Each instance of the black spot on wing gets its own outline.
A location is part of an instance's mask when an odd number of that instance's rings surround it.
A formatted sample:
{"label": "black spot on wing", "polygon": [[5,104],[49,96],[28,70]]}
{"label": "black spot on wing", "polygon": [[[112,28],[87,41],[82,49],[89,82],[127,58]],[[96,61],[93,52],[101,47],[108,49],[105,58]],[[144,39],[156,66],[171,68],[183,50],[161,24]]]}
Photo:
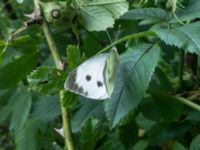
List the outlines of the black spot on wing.
{"label": "black spot on wing", "polygon": [[81,95],[84,91],[83,90],[83,87],[78,87],[77,92],[79,92]]}
{"label": "black spot on wing", "polygon": [[97,81],[97,85],[98,87],[102,87],[103,85],[104,84],[100,81]]}
{"label": "black spot on wing", "polygon": [[68,77],[65,83],[65,88],[73,90],[76,90],[78,88],[78,84],[76,83],[77,71],[78,70],[75,70],[71,72]]}
{"label": "black spot on wing", "polygon": [[91,76],[89,75],[88,75],[85,77],[87,81],[90,81],[91,80]]}
{"label": "black spot on wing", "polygon": [[88,96],[88,92],[85,92],[84,95],[87,96]]}

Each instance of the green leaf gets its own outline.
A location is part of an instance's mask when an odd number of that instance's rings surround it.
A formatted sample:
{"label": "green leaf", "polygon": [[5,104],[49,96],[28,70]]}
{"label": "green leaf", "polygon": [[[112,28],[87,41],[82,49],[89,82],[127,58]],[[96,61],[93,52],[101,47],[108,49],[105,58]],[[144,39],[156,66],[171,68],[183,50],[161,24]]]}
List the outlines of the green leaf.
{"label": "green leaf", "polygon": [[199,145],[200,141],[200,135],[199,135],[195,137],[191,143],[190,148],[190,150],[199,150],[200,148],[200,143]]}
{"label": "green leaf", "polygon": [[159,111],[163,118],[167,121],[172,121],[176,119],[182,114],[184,104],[178,101],[177,101],[176,97],[171,96],[167,94],[164,92],[153,90],[152,90],[147,91],[151,94],[156,104]]}
{"label": "green leaf", "polygon": [[50,121],[54,119],[59,116],[61,112],[60,111],[60,106],[59,99],[58,95],[53,95],[55,96],[47,96],[39,97],[39,99],[35,104],[34,102],[33,109],[33,115],[37,117],[37,118],[41,118],[41,119]]}
{"label": "green leaf", "polygon": [[82,147],[78,149],[89,150],[93,150],[95,148],[97,141],[101,138],[104,133],[99,129],[101,129],[100,122],[96,119],[94,119],[90,118],[86,120],[79,133],[80,147]]}
{"label": "green leaf", "polygon": [[147,147],[149,143],[149,141],[145,139],[141,139],[143,140],[139,140],[134,146],[133,149],[136,150],[145,150]]}
{"label": "green leaf", "polygon": [[200,23],[198,22],[194,23],[192,23],[184,26],[173,29],[160,29],[162,28],[153,29],[161,40],[162,40],[167,44],[174,46],[176,46],[179,48],[181,48],[190,52],[194,52],[198,54],[200,54]]}
{"label": "green leaf", "polygon": [[[177,14],[179,20],[184,21],[189,21],[193,19],[198,18],[200,17],[200,1],[194,0],[191,0],[187,1],[187,3],[186,8],[185,8],[181,10],[177,9],[176,15]],[[174,18],[173,20],[175,20]]]}
{"label": "green leaf", "polygon": [[190,110],[192,111],[188,112],[188,116],[187,114],[186,120],[192,121],[196,122],[194,121],[199,122],[200,120],[200,112],[195,110]]}
{"label": "green leaf", "polygon": [[86,59],[85,56],[86,55],[82,55],[81,57],[81,54],[80,49],[76,46],[72,45],[68,45],[67,50],[67,63],[69,68],[72,69],[76,68],[79,64],[80,64]]}
{"label": "green leaf", "polygon": [[28,119],[25,124],[23,128],[21,129],[20,129],[19,133],[16,138],[16,150],[34,150],[38,149],[38,141],[39,143],[37,136],[37,134],[40,128],[41,131],[42,128],[46,128],[46,124],[42,121],[41,120],[36,118],[31,118],[33,119]]}
{"label": "green leaf", "polygon": [[141,113],[137,116],[136,121],[138,125],[139,130],[140,129],[149,130],[155,123],[155,122],[151,120],[146,117]]}
{"label": "green leaf", "polygon": [[10,120],[10,116],[17,102],[15,99],[14,97],[13,99],[13,94],[14,96],[16,91],[13,89],[9,89],[11,90],[1,91],[1,94],[0,99],[2,103],[3,99],[6,103],[6,105],[2,106],[0,110],[0,124],[4,123],[3,122],[8,120],[9,118]]}
{"label": "green leaf", "polygon": [[154,124],[148,132],[149,142],[150,140],[151,144],[161,144],[170,139],[175,139],[182,138],[188,131],[192,127],[190,123],[188,122],[175,122],[170,124],[166,122],[156,122],[158,123]]}
{"label": "green leaf", "polygon": [[[83,48],[84,52],[86,55],[86,56],[90,57],[94,55],[100,50],[101,50],[101,46],[97,39],[96,39],[89,33],[88,32],[85,36],[84,40],[83,41]],[[99,33],[98,36],[99,38]]]}
{"label": "green leaf", "polygon": [[104,144],[97,149],[98,150],[112,150],[112,143],[110,142],[108,142]]}
{"label": "green leaf", "polygon": [[[158,120],[162,119],[161,114],[160,116],[159,110],[158,110],[154,100],[151,98],[145,98],[142,103],[140,109],[143,114],[143,115],[146,117],[140,120],[146,121],[147,118],[151,120],[152,121],[160,121]],[[146,126],[149,127],[151,126],[150,123],[146,122],[150,125],[148,125]],[[145,125],[145,124],[146,123],[142,124]]]}
{"label": "green leaf", "polygon": [[30,54],[22,55],[22,56],[16,59],[10,63],[9,63],[2,68],[0,70],[0,89],[2,89],[9,88],[14,86],[28,74],[31,72],[31,71],[35,66],[37,62],[38,54],[39,53],[32,53]]}
{"label": "green leaf", "polygon": [[180,143],[176,141],[173,146],[173,150],[186,150],[184,146]]}
{"label": "green leaf", "polygon": [[134,47],[131,47],[121,56],[119,69],[118,72],[117,79],[115,84],[115,88],[111,98],[111,100],[105,102],[105,106],[106,114],[108,118],[111,122],[112,123],[112,127],[116,126],[120,121],[122,119],[132,111],[136,108],[141,101],[144,95],[145,91],[148,87],[149,83],[150,80],[154,70],[158,62],[160,54],[160,48],[156,45],[152,45],[145,44]]}
{"label": "green leaf", "polygon": [[133,9],[128,11],[122,18],[122,19],[129,20],[135,20],[140,19],[153,20],[158,22],[159,21],[167,21],[168,17],[167,12],[164,10],[160,8],[140,8],[136,9]]}
{"label": "green leaf", "polygon": [[59,91],[64,88],[64,82],[66,79],[66,75],[65,71],[60,70],[53,67],[43,66],[36,68],[28,77],[28,81],[30,85],[29,86],[31,90],[36,91],[43,95],[55,94]]}
{"label": "green leaf", "polygon": [[16,92],[12,97],[16,102],[15,106],[13,108],[12,116],[11,118],[10,129],[14,131],[15,135],[17,135],[24,124],[24,123],[26,120],[30,111],[31,107],[32,100],[31,95],[24,90],[20,89],[20,91]]}
{"label": "green leaf", "polygon": [[68,108],[72,108],[70,107],[74,106],[74,103],[75,105],[80,96],[76,94],[72,93],[68,91],[64,91],[63,105]]}
{"label": "green leaf", "polygon": [[103,108],[102,103],[101,103],[98,101],[88,101],[84,99],[79,101],[82,102],[78,105],[78,109],[72,117],[72,121],[71,122],[72,124],[72,128],[74,132],[75,132],[79,131],[84,121],[85,120],[90,117],[101,119],[104,117]]}
{"label": "green leaf", "polygon": [[13,40],[13,42],[9,43],[9,46],[11,46],[16,50],[25,54],[32,53],[36,51],[37,51],[38,47],[38,43],[39,43],[36,38],[35,36],[34,38],[28,35],[24,36],[22,36]]}
{"label": "green leaf", "polygon": [[130,122],[126,125],[124,125],[119,128],[119,138],[123,144],[126,149],[130,149],[134,144],[136,141],[138,137],[138,127],[135,121],[134,120]]}
{"label": "green leaf", "polygon": [[117,19],[122,15],[128,10],[128,2],[127,2],[124,0],[80,0],[75,3],[76,9],[79,9],[80,16],[81,18],[81,22],[88,30],[93,31],[99,31],[107,29],[109,27],[113,27],[115,19]]}
{"label": "green leaf", "polygon": [[164,71],[159,67],[157,67],[155,71],[156,76],[158,79],[160,83],[162,88],[167,91],[170,91],[172,88],[172,86],[169,80],[169,79]]}

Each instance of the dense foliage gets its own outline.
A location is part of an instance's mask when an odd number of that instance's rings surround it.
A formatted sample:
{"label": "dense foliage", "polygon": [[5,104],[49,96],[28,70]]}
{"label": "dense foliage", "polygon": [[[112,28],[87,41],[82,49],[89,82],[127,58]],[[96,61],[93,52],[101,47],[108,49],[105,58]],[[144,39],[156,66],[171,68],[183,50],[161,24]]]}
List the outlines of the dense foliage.
{"label": "dense foliage", "polygon": [[[66,144],[62,136],[56,132],[54,128],[61,128],[63,121],[61,116],[65,116],[62,105],[69,111],[75,149],[86,150],[148,150],[162,149],[179,150],[200,150],[200,96],[199,92],[200,80],[200,24],[199,20],[200,14],[200,1],[194,0],[128,0],[79,0],[53,1],[45,0],[40,2],[31,0],[2,0],[0,4],[0,150],[34,150],[38,149],[53,150],[63,150]],[[120,55],[120,62],[114,91],[110,99],[103,101],[90,100],[71,93],[66,90],[62,96],[58,92],[63,90],[63,86],[68,73],[88,58],[100,52],[105,51],[112,47],[111,40],[115,44]],[[64,69],[55,64],[57,58],[51,49],[52,45],[57,47],[65,65]],[[38,3],[41,9],[36,9]],[[51,32],[45,30],[48,26]],[[47,35],[53,35],[52,39]]]}

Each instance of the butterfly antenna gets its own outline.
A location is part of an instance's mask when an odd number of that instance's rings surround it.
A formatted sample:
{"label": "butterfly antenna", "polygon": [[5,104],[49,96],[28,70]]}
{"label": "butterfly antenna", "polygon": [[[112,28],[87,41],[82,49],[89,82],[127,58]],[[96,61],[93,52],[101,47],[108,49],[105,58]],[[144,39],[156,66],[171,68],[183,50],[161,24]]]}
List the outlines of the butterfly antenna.
{"label": "butterfly antenna", "polygon": [[120,24],[116,35],[114,41],[117,41],[118,37],[119,38],[121,26]]}
{"label": "butterfly antenna", "polygon": [[113,46],[111,50],[114,48],[115,50],[116,47],[113,42],[108,31],[106,30],[107,35],[110,41]]}
{"label": "butterfly antenna", "polygon": [[111,44],[113,44],[113,42],[108,31],[106,29],[106,33],[109,39]]}

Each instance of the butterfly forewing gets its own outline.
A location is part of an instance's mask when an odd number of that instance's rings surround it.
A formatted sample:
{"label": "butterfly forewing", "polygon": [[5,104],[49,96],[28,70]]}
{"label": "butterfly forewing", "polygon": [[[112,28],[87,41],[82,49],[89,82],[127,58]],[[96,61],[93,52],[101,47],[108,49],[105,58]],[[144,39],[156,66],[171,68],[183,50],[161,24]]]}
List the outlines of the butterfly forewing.
{"label": "butterfly forewing", "polygon": [[79,94],[88,98],[95,99],[104,99],[108,98],[108,94],[105,83],[104,76],[104,70],[108,54],[104,53],[106,54],[102,54],[95,56],[94,56],[83,63],[71,72],[68,77],[64,85],[66,89],[72,92]]}

